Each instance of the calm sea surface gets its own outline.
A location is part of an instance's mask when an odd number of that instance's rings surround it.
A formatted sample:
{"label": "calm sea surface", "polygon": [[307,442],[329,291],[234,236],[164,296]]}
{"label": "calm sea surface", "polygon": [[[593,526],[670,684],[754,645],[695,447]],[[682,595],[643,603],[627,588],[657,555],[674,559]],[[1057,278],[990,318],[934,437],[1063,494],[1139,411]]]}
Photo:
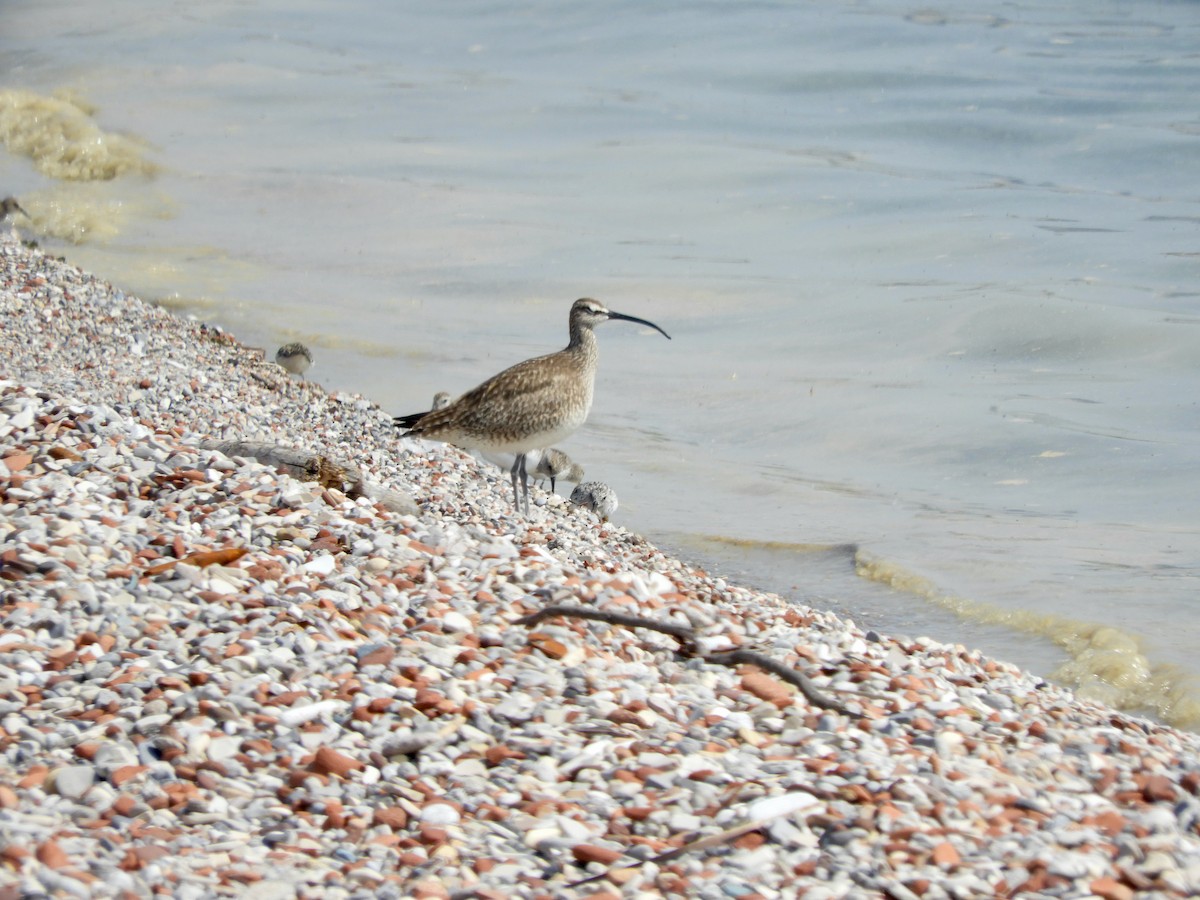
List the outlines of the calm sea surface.
{"label": "calm sea surface", "polygon": [[1200,4],[1185,2],[738,2],[651,3],[177,2],[6,0],[0,12],[0,193],[16,193],[34,220],[17,224],[46,247],[144,296],[228,328],[252,345],[308,342],[317,360],[309,375],[329,388],[364,393],[398,414],[423,409],[438,389],[459,393],[512,362],[563,346],[569,302],[587,294],[665,327],[673,342],[624,322],[606,325],[592,420],[562,447],[621,496],[617,520],[689,559],[882,630],[966,643],[1115,703],[1200,728]]}

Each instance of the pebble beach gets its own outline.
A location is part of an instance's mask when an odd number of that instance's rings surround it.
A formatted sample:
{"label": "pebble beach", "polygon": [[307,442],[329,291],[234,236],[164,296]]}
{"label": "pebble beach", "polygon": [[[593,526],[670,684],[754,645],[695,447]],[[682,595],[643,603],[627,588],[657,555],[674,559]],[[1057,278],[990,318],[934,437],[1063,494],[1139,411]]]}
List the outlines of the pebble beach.
{"label": "pebble beach", "polygon": [[[516,516],[508,474],[451,448],[398,438],[389,410],[293,376],[219,328],[179,317],[10,238],[0,248],[0,897],[451,898],[764,898],[1185,897],[1200,894],[1200,736],[1075,698],[1070,692],[964,646],[861,629],[850,621],[727,582],[661,552],[643,538],[535,487],[530,517]],[[750,650],[804,676],[831,703],[820,707],[775,671],[717,661],[728,650]],[[526,619],[550,605],[659,622],[695,635],[687,641],[655,629],[567,614]],[[261,448],[287,448],[334,470],[288,474]]]}

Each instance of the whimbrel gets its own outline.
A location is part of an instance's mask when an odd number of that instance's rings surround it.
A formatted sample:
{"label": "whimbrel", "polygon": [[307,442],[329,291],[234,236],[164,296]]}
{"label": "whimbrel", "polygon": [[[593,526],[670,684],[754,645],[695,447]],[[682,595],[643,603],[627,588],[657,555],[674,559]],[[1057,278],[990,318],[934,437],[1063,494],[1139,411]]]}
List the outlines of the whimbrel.
{"label": "whimbrel", "polygon": [[440,441],[465,449],[493,453],[512,453],[516,455],[510,471],[516,506],[520,509],[522,489],[526,515],[529,509],[526,455],[531,450],[549,447],[570,435],[585,422],[591,406],[598,353],[593,327],[610,319],[630,321],[652,327],[669,339],[669,335],[653,322],[610,310],[594,299],[584,298],[574,301],[569,316],[569,342],[563,350],[517,363],[479,385],[443,409],[394,417],[395,424],[408,430],[405,435]]}
{"label": "whimbrel", "polygon": [[312,354],[304,344],[297,342],[293,342],[280,347],[277,351],[275,357],[275,362],[292,374],[303,375],[312,364]]}
{"label": "whimbrel", "polygon": [[556,487],[556,479],[577,483],[583,480],[584,472],[580,465],[572,461],[566,453],[556,448],[549,448],[542,451],[536,466],[531,474],[536,480],[549,479],[552,492]]}
{"label": "whimbrel", "polygon": [[605,483],[594,481],[579,483],[572,492],[570,499],[572,503],[592,511],[603,521],[607,522],[612,513],[618,508],[618,501],[615,492]]}

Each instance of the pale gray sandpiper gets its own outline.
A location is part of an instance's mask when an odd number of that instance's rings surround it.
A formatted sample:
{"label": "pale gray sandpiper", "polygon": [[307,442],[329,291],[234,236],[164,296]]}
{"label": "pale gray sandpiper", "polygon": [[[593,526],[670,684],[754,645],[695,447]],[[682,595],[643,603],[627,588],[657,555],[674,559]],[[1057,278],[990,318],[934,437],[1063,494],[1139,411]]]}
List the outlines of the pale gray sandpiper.
{"label": "pale gray sandpiper", "polygon": [[572,461],[566,453],[556,448],[548,448],[543,450],[531,474],[536,480],[550,479],[551,491],[556,490],[556,480],[560,479],[575,483],[582,481],[584,474],[582,467],[578,464]]}
{"label": "pale gray sandpiper", "polygon": [[397,416],[394,420],[397,426],[408,429],[405,435],[450,443],[467,450],[516,454],[510,471],[516,506],[520,509],[523,489],[525,514],[529,511],[526,453],[539,448],[549,447],[566,438],[585,422],[592,402],[598,350],[593,327],[611,319],[629,321],[652,327],[669,339],[669,335],[653,322],[609,310],[595,299],[581,298],[573,303],[569,316],[569,344],[561,351],[521,362],[499,373],[440,410]]}
{"label": "pale gray sandpiper", "polygon": [[603,521],[607,522],[609,518],[618,507],[618,502],[616,494],[607,484],[596,481],[579,483],[573,490],[570,499],[572,503],[592,511]]}
{"label": "pale gray sandpiper", "polygon": [[310,350],[303,344],[298,342],[293,342],[280,347],[275,354],[275,362],[290,373],[303,376],[313,362]]}
{"label": "pale gray sandpiper", "polygon": [[434,395],[430,411],[436,411],[444,408],[450,405],[452,398],[449,392],[441,391]]}

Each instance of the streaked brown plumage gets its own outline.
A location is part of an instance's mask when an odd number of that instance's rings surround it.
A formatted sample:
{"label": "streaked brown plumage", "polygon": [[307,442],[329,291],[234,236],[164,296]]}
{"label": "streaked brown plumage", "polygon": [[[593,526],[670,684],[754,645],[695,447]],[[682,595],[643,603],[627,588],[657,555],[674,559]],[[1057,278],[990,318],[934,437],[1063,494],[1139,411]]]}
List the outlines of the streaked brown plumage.
{"label": "streaked brown plumage", "polygon": [[517,456],[510,471],[517,505],[522,504],[518,481],[524,492],[524,508],[528,514],[528,477],[525,465],[527,451],[548,447],[566,438],[585,422],[591,406],[598,353],[593,327],[610,319],[630,321],[652,327],[669,339],[665,331],[649,321],[609,310],[596,300],[585,298],[574,301],[569,316],[569,344],[561,351],[523,361],[499,373],[442,409],[395,417],[396,425],[409,429],[405,435],[440,441],[487,453],[512,453]]}

